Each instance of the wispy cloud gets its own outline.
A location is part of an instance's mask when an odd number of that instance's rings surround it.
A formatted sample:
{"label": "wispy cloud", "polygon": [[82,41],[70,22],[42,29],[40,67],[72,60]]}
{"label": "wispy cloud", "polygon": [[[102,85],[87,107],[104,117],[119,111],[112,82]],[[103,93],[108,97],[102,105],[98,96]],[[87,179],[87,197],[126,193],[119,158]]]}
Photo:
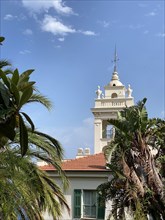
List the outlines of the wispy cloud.
{"label": "wispy cloud", "polygon": [[36,1],[26,0],[22,0],[22,2],[23,6],[30,10],[34,12],[40,13],[41,12],[47,12],[50,11],[48,10],[52,8],[59,14],[68,15],[75,14],[72,9],[71,7],[66,6],[64,2],[62,0],[48,1],[34,0]]}
{"label": "wispy cloud", "polygon": [[90,36],[96,36],[96,33],[92,31],[83,31],[79,30],[78,32],[79,32],[85,35]]}
{"label": "wispy cloud", "polygon": [[128,25],[128,28],[136,30],[134,29],[140,29],[144,27],[144,25],[140,24],[134,25],[130,24],[132,25]]}
{"label": "wispy cloud", "polygon": [[146,30],[142,33],[147,34],[150,32],[147,30]]}
{"label": "wispy cloud", "polygon": [[17,15],[7,14],[2,18],[7,21],[11,21],[17,19],[19,21],[27,19],[26,18],[26,16],[25,15],[21,13],[22,14]]}
{"label": "wispy cloud", "polygon": [[62,37],[58,38],[58,40],[62,42],[66,39],[64,37]]}
{"label": "wispy cloud", "polygon": [[23,31],[23,34],[26,35],[33,35],[33,31],[31,29],[27,29]]}
{"label": "wispy cloud", "polygon": [[96,23],[98,23],[105,28],[109,27],[110,26],[110,22],[108,22],[104,20],[103,21],[99,21]]}
{"label": "wispy cloud", "polygon": [[43,31],[52,33],[54,35],[58,36],[62,36],[62,38],[58,38],[59,41],[64,41],[64,36],[75,33],[80,33],[87,36],[96,36],[96,33],[92,31],[89,30],[85,31],[81,30],[77,30],[74,28],[72,26],[63,24],[62,21],[61,21],[56,18],[49,15],[45,15],[45,16],[41,24],[41,28]]}
{"label": "wispy cloud", "polygon": [[21,55],[30,54],[32,52],[28,50],[23,50],[19,52]]}
{"label": "wispy cloud", "polygon": [[4,16],[4,20],[10,21],[18,17],[16,16],[11,15],[13,14],[7,14]]}
{"label": "wispy cloud", "polygon": [[165,33],[162,33],[160,32],[155,35],[158,37],[165,37]]}
{"label": "wispy cloud", "polygon": [[151,12],[150,12],[146,14],[145,15],[145,16],[152,17],[157,15],[157,13],[153,11]]}
{"label": "wispy cloud", "polygon": [[55,45],[54,48],[59,49],[61,48],[61,45]]}
{"label": "wispy cloud", "polygon": [[73,153],[76,157],[77,149],[81,147],[82,148],[89,147],[93,152],[93,118],[91,117],[92,118],[87,118],[82,121],[80,125],[81,126],[77,126],[73,127],[73,126],[61,128],[58,127],[58,128],[53,127],[49,128],[44,128],[43,132],[47,133],[52,136],[53,136],[59,140],[62,145],[63,146],[65,151],[65,155],[67,155],[67,157],[72,157],[73,155]]}

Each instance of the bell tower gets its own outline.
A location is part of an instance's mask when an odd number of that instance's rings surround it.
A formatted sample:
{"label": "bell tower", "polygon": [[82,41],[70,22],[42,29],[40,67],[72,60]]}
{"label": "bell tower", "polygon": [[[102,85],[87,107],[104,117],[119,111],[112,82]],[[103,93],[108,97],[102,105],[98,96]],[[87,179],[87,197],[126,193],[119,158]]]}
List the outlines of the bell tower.
{"label": "bell tower", "polygon": [[105,86],[104,87],[104,94],[99,85],[96,91],[96,96],[94,108],[91,109],[92,112],[94,116],[94,153],[98,153],[102,152],[102,148],[105,146],[113,139],[115,132],[114,128],[108,123],[108,119],[117,117],[117,112],[120,111],[127,106],[128,107],[134,105],[134,99],[132,96],[132,90],[129,84],[127,89],[121,82],[120,82],[117,70],[117,63],[118,59],[116,51],[116,47],[115,49],[114,60],[114,72],[113,70],[111,81]]}

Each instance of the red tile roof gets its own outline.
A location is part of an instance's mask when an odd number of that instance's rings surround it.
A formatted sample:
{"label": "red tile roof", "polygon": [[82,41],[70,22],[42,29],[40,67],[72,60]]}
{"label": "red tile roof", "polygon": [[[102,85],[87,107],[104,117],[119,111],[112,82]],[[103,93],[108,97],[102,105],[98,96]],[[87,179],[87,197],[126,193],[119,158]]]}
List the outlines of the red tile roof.
{"label": "red tile roof", "polygon": [[[103,153],[98,153],[100,154],[96,154],[83,157],[75,159],[73,159],[62,162],[62,169],[65,171],[105,171],[106,169],[105,164],[106,166],[106,161]],[[51,165],[43,165],[45,166],[40,166],[40,169],[47,171],[52,171],[56,169]]]}

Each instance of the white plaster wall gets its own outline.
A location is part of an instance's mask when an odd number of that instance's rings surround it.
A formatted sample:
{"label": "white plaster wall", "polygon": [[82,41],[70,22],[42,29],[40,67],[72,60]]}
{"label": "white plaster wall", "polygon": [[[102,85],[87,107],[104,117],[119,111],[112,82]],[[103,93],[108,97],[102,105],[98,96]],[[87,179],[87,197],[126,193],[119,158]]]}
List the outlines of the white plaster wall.
{"label": "white plaster wall", "polygon": [[101,150],[100,144],[100,140],[102,136],[102,120],[100,119],[95,119],[94,126],[94,135],[95,133],[94,138],[94,146],[95,146],[94,151],[95,155],[97,153],[100,153],[102,149]]}
{"label": "white plaster wall", "polygon": [[[73,204],[74,204],[73,198],[74,194],[74,189],[86,189],[95,190],[98,186],[99,185],[107,181],[108,179],[108,175],[107,173],[107,177],[96,177],[92,176],[87,178],[83,177],[71,177],[69,178],[70,184],[69,189],[65,192],[64,193],[65,197],[70,208],[70,216],[68,213],[66,209],[62,209],[62,217],[58,219],[60,220],[78,220],[73,218],[73,214],[74,208]],[[44,220],[53,220],[53,218],[46,213],[44,215]],[[62,184],[61,183],[56,177],[55,179],[58,185]]]}

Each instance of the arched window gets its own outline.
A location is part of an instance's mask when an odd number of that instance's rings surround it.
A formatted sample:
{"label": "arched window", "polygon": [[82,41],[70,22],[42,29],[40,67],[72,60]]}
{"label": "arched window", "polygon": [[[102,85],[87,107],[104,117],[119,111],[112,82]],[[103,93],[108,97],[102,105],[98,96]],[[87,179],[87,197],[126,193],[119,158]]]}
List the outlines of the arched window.
{"label": "arched window", "polygon": [[117,98],[117,94],[115,93],[114,92],[111,96],[111,98]]}

